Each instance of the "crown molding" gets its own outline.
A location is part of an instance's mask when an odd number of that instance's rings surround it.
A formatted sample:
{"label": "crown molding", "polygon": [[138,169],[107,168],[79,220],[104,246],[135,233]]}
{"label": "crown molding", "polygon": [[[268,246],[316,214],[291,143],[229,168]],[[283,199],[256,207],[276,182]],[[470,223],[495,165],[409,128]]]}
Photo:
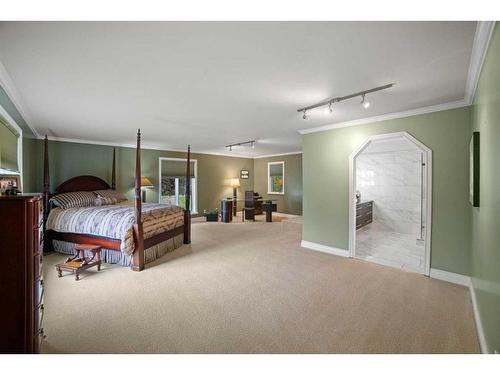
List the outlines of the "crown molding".
{"label": "crown molding", "polygon": [[[52,141],[85,144],[116,147],[131,148],[135,149],[137,145],[133,144],[112,142],[88,140],[82,139],[66,138],[50,136],[47,136],[48,140]],[[175,152],[186,153],[186,149],[173,149],[161,148],[157,146],[148,146],[147,143],[141,142],[141,149],[145,149],[158,151]],[[202,152],[198,152],[191,150],[193,154],[230,157],[237,158],[249,159],[253,159],[253,157],[242,156],[234,155],[228,155],[220,153]],[[38,136],[37,139],[42,140],[44,139],[44,136]]]}
{"label": "crown molding", "polygon": [[325,131],[329,130],[354,126],[383,121],[413,116],[423,114],[436,112],[468,106],[471,104],[464,99],[461,100],[425,107],[404,111],[391,113],[377,116],[364,118],[345,122],[330,124],[312,128],[299,130],[299,133],[303,135],[313,133]]}
{"label": "crown molding", "polygon": [[20,94],[16,88],[5,67],[0,60],[0,84],[16,108],[35,137],[36,138],[40,137],[33,125],[31,118],[24,105]]}
{"label": "crown molding", "polygon": [[253,157],[253,159],[271,158],[272,157],[284,156],[291,155],[302,154],[302,151],[296,151],[294,152],[281,153],[275,154],[265,155],[261,155]]}
{"label": "crown molding", "polygon": [[495,25],[496,21],[478,21],[477,24],[469,66],[469,69],[466,83],[465,96],[465,100],[472,104],[474,99],[481,72]]}

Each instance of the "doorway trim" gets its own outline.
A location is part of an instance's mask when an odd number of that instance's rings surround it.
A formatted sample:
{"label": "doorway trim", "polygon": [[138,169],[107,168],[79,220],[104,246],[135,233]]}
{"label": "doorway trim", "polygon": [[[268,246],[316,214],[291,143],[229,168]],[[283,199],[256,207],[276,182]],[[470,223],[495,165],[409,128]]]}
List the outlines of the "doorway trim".
{"label": "doorway trim", "polygon": [[356,224],[355,220],[356,206],[355,188],[356,184],[355,161],[356,157],[374,140],[385,140],[402,137],[413,143],[424,153],[426,161],[425,170],[425,183],[426,187],[425,192],[426,203],[425,208],[425,259],[424,274],[430,277],[432,220],[432,150],[407,132],[398,132],[369,136],[359,148],[352,152],[349,158],[349,193],[348,197],[349,201],[349,257],[354,258],[355,256],[356,232],[355,228]]}
{"label": "doorway trim", "polygon": [[[189,159],[194,165],[194,177],[195,181],[191,186],[192,191],[191,192],[192,199],[191,206],[192,204],[191,211],[192,214],[198,214],[198,172],[197,174],[198,168],[197,159]],[[187,158],[163,157],[159,157],[158,168],[158,202],[162,203],[161,199],[162,175],[162,161],[174,161],[187,162]]]}

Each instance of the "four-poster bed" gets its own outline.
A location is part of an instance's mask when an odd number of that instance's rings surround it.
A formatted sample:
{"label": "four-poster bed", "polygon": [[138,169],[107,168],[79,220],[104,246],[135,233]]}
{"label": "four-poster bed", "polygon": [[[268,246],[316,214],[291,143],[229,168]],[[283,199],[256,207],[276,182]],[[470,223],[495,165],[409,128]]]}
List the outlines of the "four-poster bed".
{"label": "four-poster bed", "polygon": [[[99,177],[86,175],[74,177],[62,183],[51,194],[48,154],[48,140],[45,136],[44,153],[44,183],[43,187],[44,209],[44,251],[50,251],[54,249],[54,243],[87,244],[98,245],[110,252],[122,252],[130,257],[129,261],[132,271],[142,271],[146,262],[145,251],[149,249],[156,253],[163,251],[157,250],[168,241],[181,238],[184,244],[190,244],[191,227],[190,198],[190,147],[188,145],[186,175],[185,210],[175,206],[155,204],[141,204],[141,154],[140,150],[141,134],[138,129],[137,138],[135,176],[135,187],[134,206],[126,205],[69,208],[69,209],[54,208],[51,213],[51,200],[66,193],[94,192],[116,190],[116,181],[115,150],[113,150],[113,158],[111,186]],[[128,238],[117,234],[116,227],[131,225],[123,236],[129,234]],[[88,223],[81,225],[85,220],[92,221],[93,229]],[[126,242],[131,242],[129,247]],[[70,230],[77,228],[74,232]]]}

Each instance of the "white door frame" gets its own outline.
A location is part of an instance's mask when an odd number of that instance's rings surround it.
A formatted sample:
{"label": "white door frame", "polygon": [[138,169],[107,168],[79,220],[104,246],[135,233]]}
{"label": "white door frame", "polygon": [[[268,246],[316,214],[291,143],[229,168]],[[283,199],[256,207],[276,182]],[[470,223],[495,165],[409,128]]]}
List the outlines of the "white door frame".
{"label": "white door frame", "polygon": [[356,150],[349,156],[349,249],[349,257],[355,258],[356,230],[356,220],[355,222],[356,204],[355,190],[356,184],[355,161],[357,156],[374,140],[385,140],[403,137],[414,144],[422,151],[424,156],[425,170],[423,183],[426,188],[424,189],[425,205],[425,226],[424,230],[425,246],[425,266],[424,268],[426,277],[430,275],[431,238],[432,230],[432,150],[411,135],[407,132],[396,132],[371,136]]}
{"label": "white door frame", "polygon": [[[197,159],[189,159],[194,165],[194,173],[195,183],[191,185],[192,192],[191,211],[192,214],[198,214],[198,198],[197,194],[198,190],[197,186],[198,182],[197,175]],[[183,161],[187,162],[186,158],[163,157],[159,157],[158,174],[159,177],[158,202],[161,203],[161,191],[162,171],[161,167],[162,161]],[[178,187],[176,184],[176,192],[178,192]],[[178,198],[176,194],[176,201]]]}

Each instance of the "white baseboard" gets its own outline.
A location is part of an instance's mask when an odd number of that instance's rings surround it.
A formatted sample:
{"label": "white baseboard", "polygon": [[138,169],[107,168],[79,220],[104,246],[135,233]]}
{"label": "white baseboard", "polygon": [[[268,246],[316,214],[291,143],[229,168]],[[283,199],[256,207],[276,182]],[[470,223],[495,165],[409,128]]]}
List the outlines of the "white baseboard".
{"label": "white baseboard", "polygon": [[312,242],[302,240],[301,243],[301,247],[302,247],[313,250],[331,254],[344,257],[349,257],[349,251],[347,250],[342,249],[328,246]]}
{"label": "white baseboard", "polygon": [[472,303],[475,322],[481,351],[481,353],[486,354],[490,353],[486,340],[481,319],[479,312],[475,291],[472,282],[471,282],[469,287]]}
{"label": "white baseboard", "polygon": [[471,280],[469,276],[441,270],[437,269],[431,268],[430,273],[430,277],[433,278],[461,285],[468,287],[470,287],[471,283]]}
{"label": "white baseboard", "polygon": [[469,288],[472,302],[473,312],[477,333],[480,346],[481,353],[486,354],[490,353],[487,344],[479,311],[474,288],[470,277],[463,275],[441,270],[431,268],[430,277],[457,284],[465,286]]}

